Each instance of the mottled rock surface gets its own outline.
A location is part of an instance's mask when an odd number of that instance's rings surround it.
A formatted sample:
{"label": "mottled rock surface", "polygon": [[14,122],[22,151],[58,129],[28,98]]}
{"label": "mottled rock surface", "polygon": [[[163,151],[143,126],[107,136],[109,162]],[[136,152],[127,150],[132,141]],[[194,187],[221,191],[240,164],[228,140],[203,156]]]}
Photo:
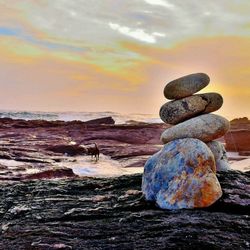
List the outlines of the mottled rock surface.
{"label": "mottled rock surface", "polygon": [[168,99],[178,99],[189,96],[197,92],[205,87],[209,84],[210,79],[207,74],[201,73],[197,73],[193,74],[187,75],[172,81],[167,84],[164,89],[164,96]]}
{"label": "mottled rock surface", "polygon": [[206,114],[193,118],[178,124],[164,131],[161,136],[162,143],[167,143],[171,141],[176,139],[187,138],[195,138],[205,142],[208,142],[221,137],[229,130],[230,125],[228,120],[218,115],[212,114]]}
{"label": "mottled rock surface", "polygon": [[0,220],[1,224],[0,243],[0,250],[23,250],[32,249],[45,250],[56,249],[60,246],[64,249],[88,249],[92,250],[101,249],[190,249],[249,249],[250,223],[249,219],[250,203],[250,172],[242,173],[235,171],[229,171],[218,175],[224,195],[214,204],[208,208],[204,209],[170,211],[158,209],[151,203],[145,201],[141,192],[141,175],[125,176],[119,178],[103,179],[86,178],[70,180],[43,180],[20,182],[13,184],[1,184],[0,193]]}
{"label": "mottled rock surface", "polygon": [[[82,155],[81,149],[71,143],[75,142],[76,145],[83,144],[83,145],[97,143],[101,153],[120,163],[124,167],[143,167],[148,157],[161,149],[161,145],[160,137],[163,131],[171,126],[167,124],[145,124],[140,123],[120,125],[107,124],[103,125],[87,125],[86,123],[79,121],[66,122],[62,121],[48,121],[36,120],[32,121],[20,120],[15,120],[7,118],[0,118],[0,181],[21,180],[32,177],[36,178],[41,175],[45,177],[52,176],[63,178],[62,172],[66,177],[73,174],[64,170],[63,164],[76,161],[76,158]],[[240,122],[234,120],[232,124],[232,128],[225,136],[226,140],[226,144],[233,152],[238,150],[244,154],[249,151],[250,141],[247,136],[250,132],[250,123],[246,118],[243,123],[239,118]],[[7,166],[3,161],[15,161],[18,165]],[[231,140],[231,131],[234,139],[235,140]],[[223,137],[219,140],[223,142]],[[61,166],[56,166],[59,162]],[[227,135],[230,136],[227,141]],[[233,141],[237,142],[234,145]]]}
{"label": "mottled rock surface", "polygon": [[[79,145],[91,145],[97,142],[101,154],[111,158],[112,160],[116,160],[123,167],[143,167],[148,157],[158,151],[161,146],[160,135],[169,125],[163,124],[127,124],[121,125],[107,124],[99,124],[99,120],[86,122],[76,121],[67,122],[61,121],[52,121],[34,120],[28,121],[19,119],[15,120],[7,118],[0,118],[0,181],[21,180],[33,178],[54,178],[61,178],[75,176],[70,169],[65,169],[64,164],[68,165],[76,161],[78,157],[90,158]],[[101,119],[101,123],[105,121]]]}
{"label": "mottled rock surface", "polygon": [[213,155],[205,143],[196,139],[180,139],[172,141],[165,145],[163,149],[150,158],[145,165],[144,170],[142,186],[142,190],[147,200],[156,201],[159,207],[166,209],[178,209],[187,208],[208,207],[221,197],[222,193],[220,185],[215,174],[216,168]]}
{"label": "mottled rock surface", "polygon": [[222,143],[217,141],[210,141],[212,142],[208,142],[207,145],[209,147],[213,154],[215,159],[216,165],[216,170],[219,171],[227,171],[231,169],[230,166],[227,155],[226,156],[226,151]]}
{"label": "mottled rock surface", "polygon": [[216,93],[207,93],[203,94],[195,95],[184,98],[177,100],[168,102],[163,105],[160,110],[160,116],[162,120],[166,123],[171,124],[176,124],[196,116],[202,114],[213,112],[217,110],[221,107],[223,103],[223,99],[221,95]]}

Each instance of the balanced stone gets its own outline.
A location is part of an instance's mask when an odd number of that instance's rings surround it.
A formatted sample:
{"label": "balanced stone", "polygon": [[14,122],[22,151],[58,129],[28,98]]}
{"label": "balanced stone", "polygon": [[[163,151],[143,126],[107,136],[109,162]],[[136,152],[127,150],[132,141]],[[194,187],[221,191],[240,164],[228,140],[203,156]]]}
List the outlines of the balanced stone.
{"label": "balanced stone", "polygon": [[222,143],[217,141],[210,141],[212,142],[208,142],[207,145],[209,147],[213,154],[215,159],[216,165],[217,172],[218,171],[227,171],[231,169],[230,166],[227,155],[226,156],[226,151]]}
{"label": "balanced stone", "polygon": [[165,209],[197,208],[210,206],[212,204],[222,196],[222,190],[215,174],[216,168],[213,154],[206,144],[201,141],[196,139],[187,138],[172,141],[165,145],[162,150],[152,156],[145,164],[142,185],[142,190],[147,200],[156,202],[160,208]]}
{"label": "balanced stone", "polygon": [[194,74],[191,74],[177,79],[170,82],[165,86],[164,91],[164,96],[168,99],[178,99],[189,96],[197,92],[202,89],[208,85],[210,80],[209,76],[204,73],[198,73]]}
{"label": "balanced stone", "polygon": [[191,118],[197,115],[198,114],[203,114],[213,112],[217,110],[221,107],[223,103],[223,99],[221,95],[217,93],[206,93],[204,94],[199,94],[187,97],[181,99],[168,102],[163,105],[160,110],[160,116],[162,120],[166,123],[171,124],[176,124]]}
{"label": "balanced stone", "polygon": [[187,138],[195,138],[205,142],[209,142],[222,136],[229,130],[230,125],[228,120],[218,115],[212,114],[205,114],[200,116],[190,119],[165,130],[161,135],[161,139],[164,144],[176,139]]}

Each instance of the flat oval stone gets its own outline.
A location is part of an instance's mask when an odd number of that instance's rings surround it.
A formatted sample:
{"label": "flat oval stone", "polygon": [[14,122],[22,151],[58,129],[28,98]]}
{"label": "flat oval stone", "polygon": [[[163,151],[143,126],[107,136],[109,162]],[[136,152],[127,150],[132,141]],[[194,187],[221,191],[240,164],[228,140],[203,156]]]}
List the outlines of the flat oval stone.
{"label": "flat oval stone", "polygon": [[229,130],[230,124],[228,120],[218,115],[212,114],[205,114],[185,121],[167,129],[163,132],[161,136],[161,140],[164,144],[176,139],[187,138],[195,138],[205,142],[209,142],[222,136]]}
{"label": "flat oval stone", "polygon": [[228,159],[227,154],[226,156],[226,151],[223,144],[221,142],[215,141],[210,141],[212,142],[208,142],[207,145],[209,147],[213,154],[215,159],[216,165],[216,170],[219,171],[227,171],[231,169]]}
{"label": "flat oval stone", "polygon": [[171,124],[176,124],[196,116],[198,114],[203,114],[213,112],[217,110],[221,107],[223,103],[223,99],[221,95],[217,93],[203,93],[205,94],[200,94],[194,95],[177,100],[171,101],[168,102],[163,105],[160,110],[160,116],[162,120],[166,123]]}
{"label": "flat oval stone", "polygon": [[145,164],[142,183],[142,190],[146,200],[155,201],[161,209],[170,209],[195,208],[208,207],[222,196],[222,191],[215,173],[215,163],[213,154],[206,144],[199,140],[190,138],[173,140],[165,145],[162,150],[152,156]]}
{"label": "flat oval stone", "polygon": [[164,96],[168,99],[178,99],[190,96],[195,93],[202,89],[208,85],[210,81],[210,79],[208,75],[204,73],[197,73],[193,74],[187,75],[172,81],[167,84],[164,89]]}

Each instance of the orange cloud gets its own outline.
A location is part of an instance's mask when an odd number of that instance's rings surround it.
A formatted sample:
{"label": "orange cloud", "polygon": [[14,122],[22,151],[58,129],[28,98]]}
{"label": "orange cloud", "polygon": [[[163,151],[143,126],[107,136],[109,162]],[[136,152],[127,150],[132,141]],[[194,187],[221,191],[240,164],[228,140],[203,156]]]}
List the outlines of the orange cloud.
{"label": "orange cloud", "polygon": [[162,48],[134,43],[128,43],[122,42],[113,48],[97,47],[95,51],[75,52],[63,50],[52,51],[14,38],[1,38],[0,45],[1,56],[0,61],[0,84],[4,90],[0,95],[2,108],[13,108],[40,110],[74,110],[79,111],[83,110],[96,111],[109,110],[127,112],[158,113],[159,108],[165,101],[162,92],[166,82],[189,73],[198,72],[207,72],[211,78],[211,84],[201,92],[215,91],[221,93],[224,97],[224,107],[218,112],[230,118],[237,116],[249,115],[250,93],[249,82],[250,76],[250,38],[238,37],[215,37],[194,39],[183,42],[173,47],[167,48]]}
{"label": "orange cloud", "polygon": [[[162,96],[161,90],[168,81],[184,75],[196,72],[204,72],[208,73],[211,79],[210,85],[201,92],[214,91],[221,93],[224,97],[224,106],[220,112],[228,117],[240,115],[249,115],[250,97],[250,38],[244,37],[213,37],[209,38],[200,38],[189,40],[170,48],[156,48],[152,46],[148,46],[129,43],[122,43],[125,48],[140,54],[150,60],[144,65],[148,74],[148,81],[143,88],[145,92],[152,96],[152,91],[150,94],[150,89],[154,90],[155,88],[160,89],[153,96],[154,103],[155,107],[159,107],[165,101]],[[156,108],[153,112],[158,112]]]}

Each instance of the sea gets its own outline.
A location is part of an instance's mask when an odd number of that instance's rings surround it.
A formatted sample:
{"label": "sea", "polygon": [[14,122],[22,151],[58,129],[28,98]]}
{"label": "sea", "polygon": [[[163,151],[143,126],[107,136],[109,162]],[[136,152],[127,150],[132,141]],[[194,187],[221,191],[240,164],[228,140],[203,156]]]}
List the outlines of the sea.
{"label": "sea", "polygon": [[23,120],[43,120],[54,121],[58,120],[67,121],[71,121],[75,120],[84,121],[111,116],[115,120],[115,124],[124,124],[129,123],[133,121],[151,123],[160,123],[162,122],[158,115],[154,114],[122,114],[120,113],[107,111],[103,112],[44,112],[36,111],[38,112],[22,111],[0,111],[0,118],[25,119]]}

